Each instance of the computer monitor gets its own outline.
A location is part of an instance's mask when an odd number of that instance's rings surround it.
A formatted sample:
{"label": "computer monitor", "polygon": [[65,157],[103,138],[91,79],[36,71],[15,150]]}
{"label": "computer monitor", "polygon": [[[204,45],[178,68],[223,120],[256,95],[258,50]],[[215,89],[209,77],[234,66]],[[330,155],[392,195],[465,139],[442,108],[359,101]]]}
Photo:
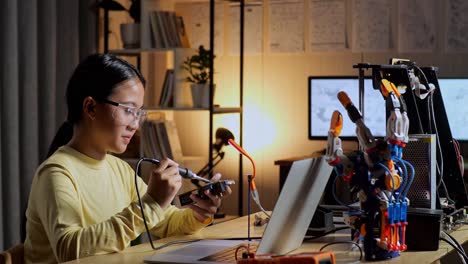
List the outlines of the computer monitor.
{"label": "computer monitor", "polygon": [[468,129],[465,127],[468,122],[468,107],[467,103],[468,97],[468,78],[439,78],[438,81],[444,104],[449,123],[450,128],[453,137],[459,141],[468,141]]}
{"label": "computer monitor", "polygon": [[[356,139],[355,129],[356,127],[349,118],[345,108],[342,106],[337,97],[338,92],[345,91],[358,109],[359,103],[359,80],[357,76],[309,76],[308,81],[309,100],[308,107],[309,116],[308,125],[308,137],[312,140],[322,140],[326,139],[330,125],[330,121],[333,111],[337,110],[341,112],[343,116],[343,128],[340,137],[342,139]],[[371,77],[366,77],[364,83],[364,121],[371,131],[374,137],[384,137],[386,133],[386,116],[385,101],[379,90],[373,89]]]}

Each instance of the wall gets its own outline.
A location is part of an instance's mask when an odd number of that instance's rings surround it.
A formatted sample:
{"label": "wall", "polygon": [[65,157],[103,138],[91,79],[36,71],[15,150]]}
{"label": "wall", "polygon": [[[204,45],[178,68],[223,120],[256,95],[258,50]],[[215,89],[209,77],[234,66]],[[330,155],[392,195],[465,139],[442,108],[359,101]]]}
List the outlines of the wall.
{"label": "wall", "polygon": [[[325,141],[308,141],[308,117],[307,106],[308,102],[307,77],[313,75],[357,75],[357,71],[351,67],[358,62],[367,62],[377,64],[386,64],[391,57],[408,58],[422,66],[438,66],[440,77],[468,77],[467,64],[468,54],[448,54],[444,52],[444,37],[446,33],[446,17],[445,8],[448,0],[435,1],[435,14],[437,43],[435,51],[430,53],[398,53],[396,46],[397,30],[397,12],[392,12],[391,30],[392,34],[392,48],[387,52],[354,53],[349,48],[351,37],[351,0],[345,0],[347,13],[347,28],[348,50],[336,52],[311,52],[306,44],[305,52],[296,54],[279,54],[269,52],[268,9],[269,0],[264,0],[263,5],[263,21],[257,21],[263,24],[263,53],[245,56],[244,73],[244,147],[251,155],[257,164],[257,182],[264,209],[272,210],[278,196],[278,180],[279,168],[273,164],[275,160],[296,156],[303,156],[325,148]],[[239,102],[239,56],[228,55],[229,41],[229,2],[223,1],[223,8],[215,12],[224,12],[225,16],[224,22],[221,26],[224,30],[224,54],[216,54],[215,65],[215,80],[216,86],[215,103],[224,106],[237,106]],[[206,140],[208,121],[206,112],[178,112],[173,116],[177,121],[183,149],[185,155],[200,155],[207,156]],[[227,178],[237,180],[238,155],[232,148],[227,147],[225,159],[216,169]],[[153,88],[149,85],[147,92],[148,103],[159,95],[157,78],[163,78],[164,71],[156,64],[143,70],[145,77],[153,82]],[[239,140],[238,114],[215,116],[215,129],[220,126],[228,127]],[[119,21],[128,22],[128,14],[114,12],[110,27],[114,32],[111,37],[111,48],[119,48],[118,27]],[[185,23],[190,37],[190,14],[191,4],[198,1],[182,1],[173,2],[175,10],[184,16]],[[223,210],[234,215],[237,211],[238,192],[235,187],[232,196],[225,201]],[[148,62],[143,61],[143,65],[150,65],[152,61],[167,60],[165,56],[156,54],[153,58],[149,57]],[[244,174],[251,173],[251,167],[248,160],[244,158]],[[356,142],[345,142],[344,148],[356,149]],[[305,0],[305,21],[309,20],[308,7],[308,0]],[[307,43],[308,23],[304,21],[305,43]],[[392,10],[396,10],[398,1],[392,1]],[[129,4],[122,0],[122,4]],[[118,40],[112,44],[113,39]]]}
{"label": "wall", "polygon": [[[388,52],[354,53],[350,49],[339,52],[310,52],[307,47],[304,53],[296,54],[275,54],[269,52],[268,33],[268,1],[263,1],[263,10],[264,20],[258,22],[263,24],[263,53],[256,55],[245,55],[244,75],[244,148],[250,153],[257,164],[257,182],[264,208],[272,210],[278,195],[278,167],[273,164],[275,160],[289,157],[306,155],[325,148],[325,141],[309,141],[307,137],[308,114],[307,109],[308,104],[307,77],[311,75],[357,75],[357,71],[351,67],[355,64],[361,62],[384,64],[392,57],[409,58],[421,66],[437,66],[441,77],[459,77],[468,76],[467,65],[468,54],[447,54],[443,52],[443,37],[445,33],[445,1],[436,1],[436,13],[434,17],[437,27],[437,47],[433,53],[402,54],[397,52],[395,41],[397,36],[397,13],[392,11],[392,31],[393,47]],[[236,105],[238,101],[237,91],[239,84],[239,57],[218,53],[215,63],[217,88],[214,102],[223,105]],[[228,51],[229,13],[229,3],[224,3],[225,21],[223,26],[225,31],[224,51]],[[178,3],[175,10],[183,14],[186,24],[190,23],[190,3]],[[350,13],[351,1],[347,0],[347,38],[351,39],[351,17]],[[231,171],[236,171],[235,162],[229,166],[225,164],[219,168],[225,175],[237,175]],[[235,198],[226,202],[226,211],[235,212]],[[250,164],[244,159],[244,173],[250,173]],[[347,142],[345,148],[356,148],[355,142]],[[308,21],[307,7],[308,1],[305,1],[305,21]],[[235,151],[227,150],[227,156],[235,155]],[[397,8],[397,1],[392,1],[393,9]],[[226,121],[230,123],[235,127],[235,122]],[[305,33],[308,26],[305,22]]]}

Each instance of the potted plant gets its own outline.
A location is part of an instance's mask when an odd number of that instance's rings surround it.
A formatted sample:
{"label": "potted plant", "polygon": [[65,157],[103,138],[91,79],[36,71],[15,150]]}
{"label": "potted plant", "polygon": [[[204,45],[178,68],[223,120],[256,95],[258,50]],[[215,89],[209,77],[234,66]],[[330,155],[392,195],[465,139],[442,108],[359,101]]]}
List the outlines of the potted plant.
{"label": "potted plant", "polygon": [[192,97],[194,107],[208,108],[210,103],[209,92],[209,83],[210,58],[210,50],[205,49],[202,44],[198,49],[197,53],[187,58],[183,63],[182,67],[187,71],[188,75],[185,79],[187,82],[191,83],[191,87]]}
{"label": "potted plant", "polygon": [[125,23],[120,25],[121,33],[122,40],[124,48],[140,48],[140,7],[141,3],[140,0],[130,0],[131,2],[130,8],[127,10],[130,16],[133,20],[133,23]]}

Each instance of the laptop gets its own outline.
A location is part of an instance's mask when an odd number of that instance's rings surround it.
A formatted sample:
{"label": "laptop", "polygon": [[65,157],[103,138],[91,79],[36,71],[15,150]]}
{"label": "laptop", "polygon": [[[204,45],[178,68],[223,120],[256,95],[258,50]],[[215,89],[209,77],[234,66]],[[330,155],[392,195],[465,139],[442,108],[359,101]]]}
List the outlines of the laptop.
{"label": "laptop", "polygon": [[[293,162],[292,166],[269,221],[257,249],[256,254],[273,254],[277,255],[286,254],[300,247],[331,173],[332,167],[327,164],[323,156],[315,157]],[[176,263],[180,264],[191,263],[218,264],[235,262],[234,258],[230,261],[220,260],[209,258],[228,248],[232,248],[244,243],[243,241],[235,240],[201,240],[168,252],[158,253],[143,260],[147,263]]]}

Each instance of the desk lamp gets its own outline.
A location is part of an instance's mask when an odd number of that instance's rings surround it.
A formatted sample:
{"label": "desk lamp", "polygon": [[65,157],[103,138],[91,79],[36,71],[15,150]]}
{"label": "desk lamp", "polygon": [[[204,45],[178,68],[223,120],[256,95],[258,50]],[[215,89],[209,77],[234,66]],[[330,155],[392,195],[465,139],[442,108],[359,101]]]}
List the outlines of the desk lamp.
{"label": "desk lamp", "polygon": [[[225,152],[222,151],[223,146],[227,146],[229,143],[229,139],[234,140],[234,136],[232,132],[225,128],[221,127],[216,130],[215,136],[216,140],[213,144],[213,148],[216,153],[216,155],[212,158],[211,162],[209,162],[201,169],[197,172],[198,176],[204,177],[208,175],[213,171],[214,167],[218,165],[220,161],[224,158]],[[192,183],[198,187],[201,187],[198,180],[194,179],[193,178]],[[211,166],[210,168],[210,164],[214,164]]]}

